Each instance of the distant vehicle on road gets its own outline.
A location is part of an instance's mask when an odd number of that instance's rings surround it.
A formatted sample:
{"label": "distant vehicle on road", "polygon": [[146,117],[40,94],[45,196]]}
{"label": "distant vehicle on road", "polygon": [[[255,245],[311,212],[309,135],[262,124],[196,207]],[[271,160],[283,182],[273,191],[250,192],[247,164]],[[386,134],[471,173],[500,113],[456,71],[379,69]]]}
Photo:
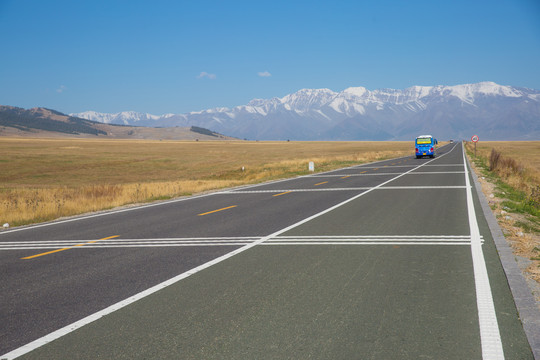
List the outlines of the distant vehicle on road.
{"label": "distant vehicle on road", "polygon": [[428,156],[432,159],[435,155],[436,151],[436,146],[438,143],[437,139],[434,138],[430,135],[421,135],[416,138],[415,143],[415,150],[416,158],[418,159],[424,156]]}

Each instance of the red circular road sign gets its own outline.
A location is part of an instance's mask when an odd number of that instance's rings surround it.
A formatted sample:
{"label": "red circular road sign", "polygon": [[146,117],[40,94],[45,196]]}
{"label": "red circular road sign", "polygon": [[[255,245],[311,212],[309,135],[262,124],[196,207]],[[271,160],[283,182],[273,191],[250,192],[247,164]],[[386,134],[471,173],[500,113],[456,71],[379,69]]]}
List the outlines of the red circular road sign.
{"label": "red circular road sign", "polygon": [[479,141],[479,137],[477,135],[473,135],[471,138],[471,141],[476,143],[477,142]]}

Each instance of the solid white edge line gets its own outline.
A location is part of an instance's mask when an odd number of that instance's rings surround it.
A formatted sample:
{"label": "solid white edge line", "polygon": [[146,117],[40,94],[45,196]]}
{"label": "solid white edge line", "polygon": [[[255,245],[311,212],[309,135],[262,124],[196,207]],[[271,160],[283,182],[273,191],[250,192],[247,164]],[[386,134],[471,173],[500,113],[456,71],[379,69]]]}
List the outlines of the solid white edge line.
{"label": "solid white edge line", "polygon": [[482,249],[480,234],[475,212],[464,146],[462,143],[462,148],[465,173],[468,217],[471,235],[471,251],[473,264],[479,323],[483,359],[504,359],[504,354],[491,290],[485,261]]}
{"label": "solid white edge line", "polygon": [[[42,337],[1,356],[2,359],[10,360],[23,355],[82,327],[150,295],[175,283],[238,254],[296,227],[336,209],[398,178],[437,159],[434,159],[424,163],[371,189],[366,191],[316,214],[287,227],[267,236],[263,237],[256,241],[219,257],[170,279],[132,296],[71,324]],[[446,153],[437,158],[441,158],[448,153]]]}

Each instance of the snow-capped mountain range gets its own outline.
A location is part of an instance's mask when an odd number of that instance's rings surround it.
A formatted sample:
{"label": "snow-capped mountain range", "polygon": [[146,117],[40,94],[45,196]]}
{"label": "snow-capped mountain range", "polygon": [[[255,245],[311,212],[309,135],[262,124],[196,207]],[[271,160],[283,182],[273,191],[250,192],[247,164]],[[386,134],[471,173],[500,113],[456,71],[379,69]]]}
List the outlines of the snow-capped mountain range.
{"label": "snow-capped mountain range", "polygon": [[197,126],[238,138],[265,140],[408,140],[422,133],[429,133],[441,139],[469,139],[473,133],[486,140],[540,140],[540,90],[499,85],[492,82],[481,83],[450,86],[414,86],[403,90],[389,89],[369,90],[363,87],[351,87],[339,92],[326,89],[303,89],[280,98],[264,99],[254,99],[247,104],[231,108],[217,108],[183,114],[154,115],[129,111],[113,114],[108,114],[89,111],[69,115],[105,123],[156,127]]}

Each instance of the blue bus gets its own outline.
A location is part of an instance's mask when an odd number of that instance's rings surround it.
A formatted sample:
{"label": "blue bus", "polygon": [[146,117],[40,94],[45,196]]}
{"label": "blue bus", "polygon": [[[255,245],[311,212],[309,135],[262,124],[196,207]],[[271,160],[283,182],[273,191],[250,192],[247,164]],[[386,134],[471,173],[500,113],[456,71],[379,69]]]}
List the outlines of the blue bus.
{"label": "blue bus", "polygon": [[416,158],[418,159],[424,156],[428,156],[432,158],[435,156],[436,149],[436,145],[438,144],[437,140],[430,135],[421,135],[416,138],[415,143],[415,150]]}

